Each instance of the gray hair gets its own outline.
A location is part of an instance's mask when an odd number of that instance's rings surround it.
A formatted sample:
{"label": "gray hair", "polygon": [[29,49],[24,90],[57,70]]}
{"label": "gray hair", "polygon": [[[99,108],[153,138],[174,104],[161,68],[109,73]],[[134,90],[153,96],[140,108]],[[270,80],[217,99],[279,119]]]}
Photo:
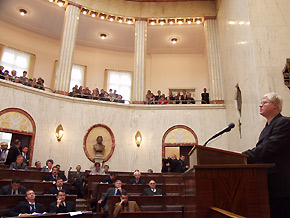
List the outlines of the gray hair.
{"label": "gray hair", "polygon": [[136,176],[138,173],[141,177],[141,172],[137,171],[135,171],[133,175]]}
{"label": "gray hair", "polygon": [[276,93],[268,93],[263,96],[266,97],[270,100],[271,103],[277,103],[278,105],[278,109],[280,113],[282,111],[283,101],[282,97]]}

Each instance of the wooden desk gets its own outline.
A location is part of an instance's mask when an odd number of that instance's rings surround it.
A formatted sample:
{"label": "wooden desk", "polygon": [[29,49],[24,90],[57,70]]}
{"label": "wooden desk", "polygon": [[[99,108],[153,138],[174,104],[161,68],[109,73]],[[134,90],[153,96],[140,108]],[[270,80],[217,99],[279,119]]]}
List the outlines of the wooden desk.
{"label": "wooden desk", "polygon": [[7,179],[19,178],[22,181],[26,180],[33,181],[43,181],[46,175],[50,173],[47,172],[33,171],[12,170],[4,169],[0,169],[0,180]]}
{"label": "wooden desk", "polygon": [[[4,216],[8,211],[17,205],[20,201],[24,201],[25,200],[25,196],[24,195],[20,195],[16,196],[17,195],[12,196],[4,195],[0,195],[0,203],[1,201],[0,208],[0,217]],[[43,204],[45,208],[45,212],[49,210],[49,204],[52,202],[56,201],[56,196],[50,195],[37,195],[36,197],[36,201],[39,203]],[[76,202],[76,195],[68,195],[70,196],[66,196],[66,200]]]}
{"label": "wooden desk", "polygon": [[158,217],[159,218],[182,218],[183,216],[182,212],[180,211],[157,211],[151,212],[147,211],[149,212],[130,213],[120,213],[120,218],[146,218],[150,217],[154,218]]}

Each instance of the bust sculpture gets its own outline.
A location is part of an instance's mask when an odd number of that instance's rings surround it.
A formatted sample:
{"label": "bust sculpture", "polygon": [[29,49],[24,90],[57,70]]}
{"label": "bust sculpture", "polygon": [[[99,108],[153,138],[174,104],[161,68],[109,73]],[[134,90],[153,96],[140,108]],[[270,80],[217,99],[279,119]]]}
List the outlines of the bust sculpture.
{"label": "bust sculpture", "polygon": [[102,155],[103,152],[105,148],[105,145],[103,145],[103,138],[102,136],[98,136],[96,140],[98,142],[92,146],[94,147],[94,148],[96,152],[96,156],[98,155]]}

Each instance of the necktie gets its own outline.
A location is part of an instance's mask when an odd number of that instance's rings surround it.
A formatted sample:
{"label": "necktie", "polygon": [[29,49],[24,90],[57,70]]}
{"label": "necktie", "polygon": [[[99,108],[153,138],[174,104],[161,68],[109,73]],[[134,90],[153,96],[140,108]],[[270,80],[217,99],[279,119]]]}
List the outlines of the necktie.
{"label": "necktie", "polygon": [[30,204],[31,208],[30,212],[33,213],[35,212],[35,208],[34,204]]}
{"label": "necktie", "polygon": [[119,189],[117,189],[116,194],[117,195],[121,195],[121,193]]}

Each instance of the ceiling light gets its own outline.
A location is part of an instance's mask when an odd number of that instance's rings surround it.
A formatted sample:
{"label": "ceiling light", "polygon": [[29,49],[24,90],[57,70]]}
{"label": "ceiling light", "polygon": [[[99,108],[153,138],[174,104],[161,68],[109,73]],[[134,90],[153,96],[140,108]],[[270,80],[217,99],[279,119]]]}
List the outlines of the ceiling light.
{"label": "ceiling light", "polygon": [[96,17],[98,13],[94,11],[91,11],[90,14],[92,17]]}
{"label": "ceiling light", "polygon": [[195,22],[198,24],[200,24],[202,21],[202,19],[200,18],[195,18]]}
{"label": "ceiling light", "polygon": [[107,34],[103,33],[100,34],[101,39],[105,39],[107,36]]}
{"label": "ceiling light", "polygon": [[63,5],[64,7],[65,1],[61,0],[60,0],[57,1],[58,6],[62,7]]}
{"label": "ceiling light", "polygon": [[108,18],[110,21],[114,21],[115,20],[115,16],[111,15],[109,15]]}
{"label": "ceiling light", "polygon": [[50,3],[51,1],[51,3],[55,1],[53,0],[49,0]]}
{"label": "ceiling light", "polygon": [[185,19],[177,19],[178,24],[182,24],[184,20]]}
{"label": "ceiling light", "polygon": [[133,22],[133,19],[131,18],[127,18],[126,21],[129,25],[130,24]]}
{"label": "ceiling light", "polygon": [[175,20],[173,19],[168,19],[168,23],[172,25],[173,24],[175,23]]}
{"label": "ceiling light", "polygon": [[85,15],[88,14],[89,10],[84,8],[82,8],[81,11],[81,13]]}
{"label": "ceiling light", "polygon": [[21,16],[23,16],[27,14],[28,13],[27,10],[23,9],[19,9],[19,12]]}
{"label": "ceiling light", "polygon": [[123,22],[123,18],[122,17],[118,17],[117,19],[119,23],[122,23]]}
{"label": "ceiling light", "polygon": [[105,19],[106,18],[106,14],[101,13],[100,16],[101,19]]}
{"label": "ceiling light", "polygon": [[172,44],[176,44],[178,40],[176,37],[172,37],[170,40]]}
{"label": "ceiling light", "polygon": [[156,20],[152,19],[150,21],[149,19],[149,23],[152,25],[155,25],[156,24]]}
{"label": "ceiling light", "polygon": [[193,19],[189,18],[187,20],[186,18],[186,22],[189,24],[191,24],[193,21]]}
{"label": "ceiling light", "polygon": [[158,21],[160,25],[164,25],[165,24],[165,20],[163,19],[161,19]]}

